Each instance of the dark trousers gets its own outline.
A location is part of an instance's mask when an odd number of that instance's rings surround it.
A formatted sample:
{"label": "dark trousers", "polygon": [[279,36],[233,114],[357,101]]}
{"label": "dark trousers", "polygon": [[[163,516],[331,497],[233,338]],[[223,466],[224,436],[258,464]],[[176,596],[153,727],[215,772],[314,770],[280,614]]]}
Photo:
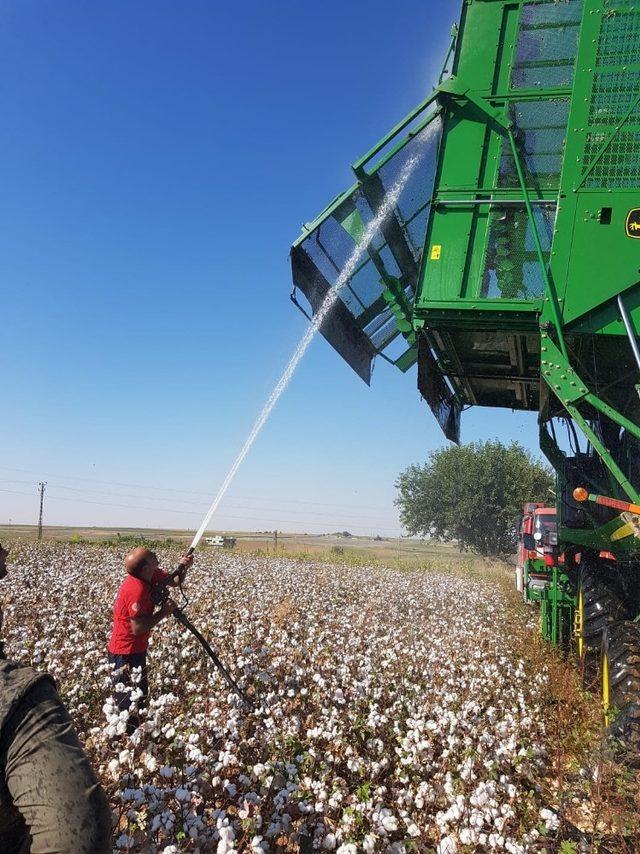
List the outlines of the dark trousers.
{"label": "dark trousers", "polygon": [[[120,710],[129,710],[131,703],[131,696],[130,691],[118,691],[117,686],[120,682],[128,688],[139,687],[143,693],[143,697],[138,703],[138,709],[145,705],[148,694],[148,687],[147,666],[146,662],[147,654],[144,652],[122,655],[109,653],[108,658],[114,668],[112,673],[113,697],[116,704]],[[134,683],[131,677],[131,668],[142,668],[142,676],[140,682]]]}
{"label": "dark trousers", "polygon": [[81,747],[69,716],[53,686],[47,679],[30,689],[2,729],[0,740],[0,851],[15,854],[110,854],[112,833],[111,811],[105,796]]}

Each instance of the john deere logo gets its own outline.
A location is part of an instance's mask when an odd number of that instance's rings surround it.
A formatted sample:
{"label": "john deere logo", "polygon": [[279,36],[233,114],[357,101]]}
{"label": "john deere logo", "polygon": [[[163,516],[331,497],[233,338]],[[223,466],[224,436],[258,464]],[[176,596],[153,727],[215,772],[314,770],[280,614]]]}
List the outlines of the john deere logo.
{"label": "john deere logo", "polygon": [[631,209],[627,215],[625,227],[627,236],[634,238],[640,238],[640,208],[634,208],[636,209]]}

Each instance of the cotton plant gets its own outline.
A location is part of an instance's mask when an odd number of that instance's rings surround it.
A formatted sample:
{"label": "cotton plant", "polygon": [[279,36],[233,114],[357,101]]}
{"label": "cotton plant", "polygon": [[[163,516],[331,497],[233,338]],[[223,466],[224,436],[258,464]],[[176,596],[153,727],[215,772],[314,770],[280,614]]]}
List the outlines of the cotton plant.
{"label": "cotton plant", "polygon": [[[549,736],[542,720],[548,674],[530,672],[509,646],[512,627],[495,584],[446,572],[406,573],[378,567],[331,566],[235,553],[199,552],[187,578],[188,614],[256,703],[250,710],[228,688],[189,632],[170,619],[153,633],[149,653],[150,698],[144,706],[138,677],[128,687],[138,728],[127,734],[129,713],[118,710],[111,699],[112,673],[106,657],[111,605],[123,576],[121,549],[69,544],[24,544],[17,549],[11,585],[5,598],[5,638],[8,654],[53,674],[112,804],[114,819],[114,850],[137,852],[297,851],[301,847],[352,854],[359,852],[404,852],[535,851],[558,831],[560,818],[531,783],[548,773]],[[173,565],[177,554],[168,550],[159,555],[165,566]],[[524,616],[517,631],[529,632],[529,616]]]}

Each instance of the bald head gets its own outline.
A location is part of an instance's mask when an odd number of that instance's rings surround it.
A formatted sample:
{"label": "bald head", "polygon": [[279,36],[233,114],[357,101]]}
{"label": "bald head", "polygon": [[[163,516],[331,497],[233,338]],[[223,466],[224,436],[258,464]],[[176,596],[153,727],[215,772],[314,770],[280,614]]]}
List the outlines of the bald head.
{"label": "bald head", "polygon": [[127,573],[150,582],[153,576],[159,565],[155,553],[144,547],[140,546],[135,548],[125,556],[124,565]]}

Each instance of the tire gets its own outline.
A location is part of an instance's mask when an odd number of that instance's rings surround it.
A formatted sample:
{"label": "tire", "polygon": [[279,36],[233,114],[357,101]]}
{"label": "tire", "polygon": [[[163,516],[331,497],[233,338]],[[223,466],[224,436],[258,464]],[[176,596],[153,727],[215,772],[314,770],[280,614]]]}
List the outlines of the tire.
{"label": "tire", "polygon": [[584,687],[591,690],[597,689],[603,632],[609,625],[627,619],[630,615],[624,601],[624,594],[619,583],[615,567],[597,560],[582,560],[579,573],[576,608],[575,631],[577,646],[577,652]]}
{"label": "tire", "polygon": [[640,761],[640,624],[626,620],[607,626],[603,634],[601,656],[601,675],[603,708],[610,735],[623,742],[632,759],[636,762]]}

